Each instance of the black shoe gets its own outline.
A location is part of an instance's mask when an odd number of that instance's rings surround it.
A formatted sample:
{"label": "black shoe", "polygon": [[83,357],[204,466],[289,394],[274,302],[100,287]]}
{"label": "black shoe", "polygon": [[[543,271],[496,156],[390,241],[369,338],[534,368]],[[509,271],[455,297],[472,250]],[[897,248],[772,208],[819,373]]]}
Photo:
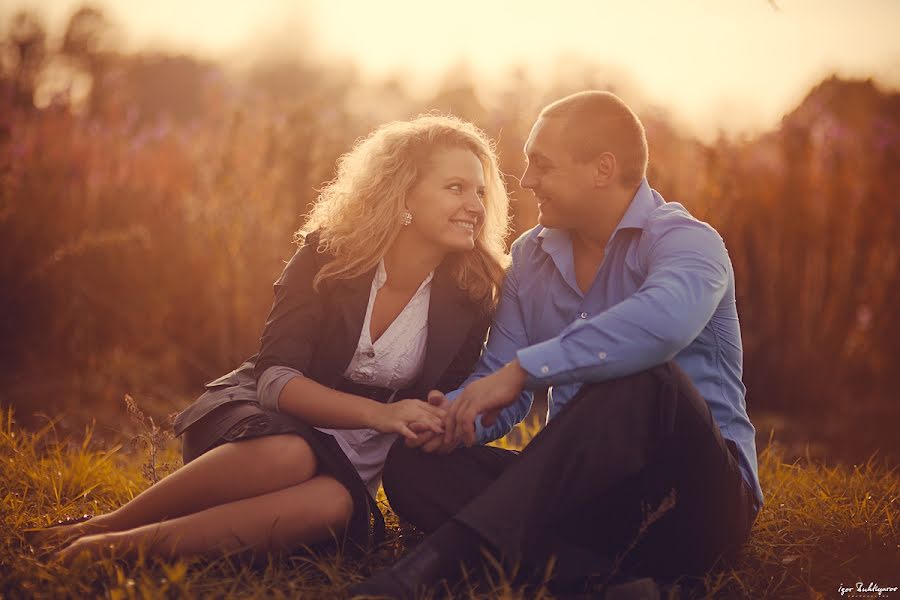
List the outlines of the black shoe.
{"label": "black shoe", "polygon": [[347,591],[351,597],[360,596],[387,598],[394,600],[413,600],[417,593],[436,588],[442,580],[452,576],[458,569],[457,563],[444,557],[437,548],[426,539],[393,566],[379,572],[365,580],[350,587]]}
{"label": "black shoe", "polygon": [[607,588],[604,598],[606,600],[660,600],[662,596],[662,591],[656,581],[649,577],[645,577],[618,584]]}

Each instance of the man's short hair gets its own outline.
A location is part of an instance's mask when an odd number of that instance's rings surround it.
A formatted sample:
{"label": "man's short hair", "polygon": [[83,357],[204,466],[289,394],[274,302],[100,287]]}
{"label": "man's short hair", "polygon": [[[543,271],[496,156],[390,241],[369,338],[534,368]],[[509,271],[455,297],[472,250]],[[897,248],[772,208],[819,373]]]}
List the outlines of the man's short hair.
{"label": "man's short hair", "polygon": [[540,118],[562,118],[566,120],[563,134],[572,155],[578,162],[587,162],[608,151],[615,155],[623,185],[636,187],[646,175],[648,160],[648,148],[644,127],[635,113],[616,95],[603,91],[584,91],[565,97],[550,104],[541,111]]}

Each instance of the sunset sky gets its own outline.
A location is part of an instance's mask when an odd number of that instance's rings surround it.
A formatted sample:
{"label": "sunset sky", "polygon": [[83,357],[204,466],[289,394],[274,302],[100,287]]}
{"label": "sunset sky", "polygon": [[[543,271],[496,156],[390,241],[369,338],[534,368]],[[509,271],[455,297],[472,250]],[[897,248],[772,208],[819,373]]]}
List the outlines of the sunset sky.
{"label": "sunset sky", "polygon": [[[671,110],[676,117],[701,128],[724,125],[736,132],[771,126],[817,81],[832,71],[845,76],[873,76],[889,88],[900,88],[900,0],[638,0],[538,1],[527,0],[457,0],[451,3],[416,0],[352,1],[255,0],[251,2],[224,2],[220,0],[94,0],[124,31],[123,41],[128,49],[169,48],[220,58],[235,65],[252,57],[283,53],[303,54],[321,60],[336,58],[356,62],[366,74],[376,77],[408,72],[411,88],[432,86],[443,77],[445,67],[465,62],[488,88],[511,65],[524,66],[529,77],[538,84],[561,56],[581,56],[608,68],[630,82],[638,96]],[[0,7],[0,19],[27,4],[47,14],[52,33],[58,34],[70,13],[83,3],[72,0],[13,0]]]}

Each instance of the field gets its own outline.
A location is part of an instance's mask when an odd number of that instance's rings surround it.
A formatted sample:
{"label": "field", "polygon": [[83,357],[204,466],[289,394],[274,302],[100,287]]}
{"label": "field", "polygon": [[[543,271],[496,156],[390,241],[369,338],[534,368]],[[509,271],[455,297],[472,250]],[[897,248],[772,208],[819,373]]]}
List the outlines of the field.
{"label": "field", "polygon": [[[153,429],[146,417],[134,437],[105,448],[91,439],[91,430],[69,439],[57,439],[52,422],[32,433],[16,425],[13,412],[4,408],[0,438],[0,485],[3,489],[0,537],[0,596],[6,598],[62,598],[271,597],[331,598],[339,596],[344,588],[373,570],[388,565],[420,536],[414,531],[400,527],[381,496],[388,525],[388,541],[377,552],[361,561],[330,553],[299,553],[252,566],[232,556],[210,561],[114,560],[65,567],[39,558],[24,542],[20,531],[68,516],[105,511],[118,506],[180,463],[177,442]],[[760,453],[760,474],[768,501],[737,564],[721,565],[703,579],[681,582],[671,598],[838,598],[838,587],[873,582],[884,587],[896,584],[896,566],[900,557],[900,477],[875,460],[853,467],[829,467],[804,461],[785,463],[776,443]],[[455,592],[463,598],[554,598],[548,589],[522,589],[511,585],[507,574],[496,570],[492,591],[462,586]],[[500,443],[514,447],[537,432],[537,426],[528,422]]]}

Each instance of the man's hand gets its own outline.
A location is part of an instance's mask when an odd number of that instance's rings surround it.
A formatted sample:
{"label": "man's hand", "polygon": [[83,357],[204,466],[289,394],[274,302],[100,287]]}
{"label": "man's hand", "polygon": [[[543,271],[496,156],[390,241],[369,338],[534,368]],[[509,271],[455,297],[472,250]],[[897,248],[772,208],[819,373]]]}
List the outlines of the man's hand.
{"label": "man's hand", "polygon": [[490,375],[469,384],[448,410],[445,421],[444,445],[464,443],[468,448],[475,443],[475,420],[478,415],[482,415],[482,424],[489,425],[494,423],[502,410],[513,403],[522,389],[528,374],[522,369],[517,360],[513,360],[501,369]]}

